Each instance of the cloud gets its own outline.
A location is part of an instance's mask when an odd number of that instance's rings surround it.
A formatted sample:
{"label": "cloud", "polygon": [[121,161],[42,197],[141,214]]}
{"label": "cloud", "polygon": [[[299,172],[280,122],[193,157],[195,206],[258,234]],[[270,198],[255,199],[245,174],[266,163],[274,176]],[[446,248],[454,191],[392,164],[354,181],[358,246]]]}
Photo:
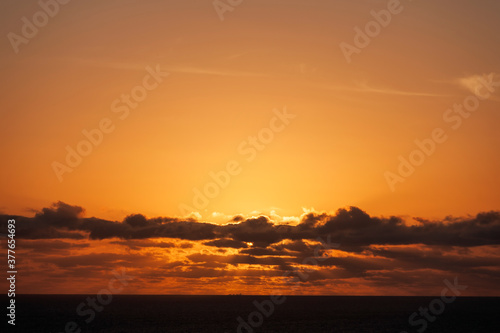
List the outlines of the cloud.
{"label": "cloud", "polygon": [[203,245],[218,247],[237,248],[235,249],[246,248],[248,247],[247,243],[237,240],[230,239],[226,238],[222,239],[219,239],[203,243],[205,244]]}
{"label": "cloud", "polygon": [[[86,237],[94,240],[116,238],[125,240],[154,238],[177,239],[193,241],[210,241],[209,246],[244,248],[246,243],[252,243],[254,247],[264,248],[282,241],[314,240],[327,235],[336,242],[359,248],[375,245],[399,245],[418,244],[465,247],[500,244],[500,212],[495,211],[478,214],[474,217],[449,218],[439,221],[432,221],[416,218],[417,224],[407,225],[401,217],[374,217],[355,207],[338,210],[336,214],[331,214],[311,212],[303,215],[299,224],[293,225],[276,224],[266,216],[243,219],[239,216],[235,222],[224,225],[220,225],[192,220],[166,217],[148,218],[140,214],[130,215],[121,222],[84,217],[84,208],[59,202],[48,208],[44,208],[33,217],[17,217],[17,237],[29,239],[51,239],[55,238],[82,239]],[[9,216],[4,215],[0,223],[5,227]]]}
{"label": "cloud", "polygon": [[[213,293],[228,284],[248,287],[257,292],[267,284],[283,287],[285,273],[303,271],[308,265],[307,278],[301,278],[300,286],[312,293],[330,290],[340,293],[417,294],[430,291],[433,283],[440,284],[443,279],[459,275],[468,284],[481,284],[474,289],[476,294],[488,295],[488,289],[500,284],[500,212],[492,211],[464,217],[449,217],[436,221],[415,217],[409,225],[400,216],[374,217],[356,207],[340,209],[335,214],[307,211],[295,225],[284,225],[265,216],[246,218],[239,216],[230,223],[223,225],[186,219],[162,217],[148,218],[141,214],[129,215],[121,221],[112,221],[86,216],[84,208],[59,202],[37,212],[33,217],[3,215],[0,222],[3,228],[7,219],[16,218],[16,236],[19,245],[18,254],[26,276],[23,283],[30,283],[24,290],[54,292],[65,289],[74,293],[74,287],[67,283],[68,279],[79,281],[81,286],[87,286],[89,278],[96,281],[107,270],[127,267],[131,274],[138,276],[139,294],[150,284],[162,289],[171,284],[174,293],[183,285],[184,291],[203,290],[202,285],[210,285]],[[319,241],[341,243],[340,248],[326,249]],[[322,258],[315,264],[309,259],[318,256]]]}
{"label": "cloud", "polygon": [[34,253],[55,254],[61,254],[65,253],[69,254],[71,250],[89,248],[90,244],[87,242],[83,243],[79,243],[64,241],[58,239],[54,240],[50,239],[32,240],[22,239],[18,241],[18,246],[24,249]]}
{"label": "cloud", "polygon": [[406,90],[402,90],[386,87],[376,87],[368,85],[366,82],[356,82],[354,86],[338,85],[322,85],[321,87],[328,90],[343,91],[351,92],[368,93],[389,95],[402,96],[406,96],[413,97],[411,96],[420,97],[440,97],[449,96],[443,94],[426,92],[412,91]]}
{"label": "cloud", "polygon": [[395,88],[379,87],[372,87],[365,83],[358,83],[357,88],[353,88],[353,91],[357,91],[365,93],[372,93],[392,95],[407,96],[413,96],[422,97],[420,96],[429,97],[442,97],[446,95],[441,94],[425,92],[410,91],[394,89]]}
{"label": "cloud", "polygon": [[488,73],[490,74],[486,74],[478,75],[480,74],[471,75],[463,77],[457,79],[456,82],[458,85],[472,93],[475,93],[478,88],[483,86],[485,82],[490,81],[494,81],[495,83],[498,79],[498,75],[494,73]]}
{"label": "cloud", "polygon": [[157,242],[150,240],[139,240],[133,239],[131,240],[127,240],[111,241],[110,244],[115,244],[125,246],[133,250],[139,250],[145,248],[161,248],[163,249],[168,248],[172,248],[176,247],[176,243],[172,242]]}
{"label": "cloud", "polygon": [[[477,74],[458,78],[455,82],[457,85],[475,95],[482,94],[495,94],[495,90],[498,90],[498,87],[500,87],[500,74],[492,72],[488,74],[477,75]],[[494,96],[487,98],[492,100],[499,101],[500,99]]]}

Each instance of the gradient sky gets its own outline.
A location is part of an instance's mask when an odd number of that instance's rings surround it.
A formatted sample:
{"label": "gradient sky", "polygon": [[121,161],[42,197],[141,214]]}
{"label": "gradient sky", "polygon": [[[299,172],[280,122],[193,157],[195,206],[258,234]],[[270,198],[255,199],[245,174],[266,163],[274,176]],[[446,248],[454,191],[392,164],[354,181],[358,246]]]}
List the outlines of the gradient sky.
{"label": "gradient sky", "polygon": [[[211,1],[96,1],[70,1],[16,51],[9,40],[9,32],[22,36],[23,16],[30,20],[41,9],[37,1],[7,1],[0,3],[1,34],[5,36],[0,44],[1,91],[0,108],[0,150],[1,156],[0,214],[24,216],[28,224],[35,214],[67,208],[79,222],[94,216],[112,224],[136,213],[149,219],[160,216],[223,225],[232,220],[235,224],[264,214],[266,223],[293,226],[303,223],[308,214],[336,217],[338,208],[355,206],[381,222],[393,215],[403,226],[478,221],[478,213],[500,210],[500,154],[500,91],[493,91],[455,130],[443,117],[452,106],[476,95],[485,79],[500,83],[499,1],[431,0],[401,1],[402,11],[347,63],[340,45],[346,43],[354,45],[355,27],[364,28],[373,18],[370,12],[386,9],[389,1],[245,0],[220,19]],[[218,236],[232,246],[205,245],[219,237],[185,239],[164,234],[161,238],[112,234],[105,238],[93,237],[89,228],[55,223],[48,217],[41,219],[60,232],[76,232],[79,236],[55,233],[33,237],[20,233],[27,255],[39,250],[37,262],[26,258],[26,292],[92,291],[102,283],[107,267],[126,263],[149,284],[130,292],[161,292],[223,293],[240,290],[251,293],[265,293],[265,275],[274,276],[314,249],[314,239],[280,238],[276,243],[254,244],[248,237]],[[350,239],[335,239],[341,247],[337,255],[369,261],[375,273],[331,263],[328,268],[346,270],[316,284],[311,280],[306,293],[407,294],[439,292],[441,278],[452,278],[465,269],[477,270],[466,276],[471,284],[486,278],[484,285],[470,294],[488,294],[487,289],[498,284],[498,255],[498,216],[491,212],[489,230],[464,229],[457,240],[427,241],[404,238],[389,242],[371,240],[362,244],[349,244]],[[428,139],[435,128],[443,128],[448,138],[403,182],[396,184],[393,192],[386,180],[386,172],[397,173],[401,155],[406,159],[417,147],[414,141]],[[81,131],[95,129],[107,117],[115,128],[70,172],[57,179],[53,162],[65,163],[67,146],[75,149],[85,137]],[[169,73],[123,120],[111,105],[142,82],[150,67]],[[280,109],[296,116],[250,161],[238,148],[267,127]],[[209,173],[224,170],[230,160],[239,163],[241,171],[202,208],[194,204],[195,193],[213,181]],[[451,265],[442,271],[432,259],[446,254],[458,260],[465,253],[471,265]],[[295,259],[278,267],[258,261],[270,257],[284,258],[284,252],[260,255],[269,250],[293,251]],[[474,242],[463,241],[469,232],[492,232],[496,238]],[[417,258],[414,266],[394,271],[403,254]],[[201,256],[259,256],[254,266],[245,260]],[[56,282],[49,284],[33,277],[39,272]],[[157,269],[139,274],[143,265],[157,265]],[[410,271],[406,290],[392,285],[404,282]],[[418,280],[432,271],[432,282]],[[87,271],[88,283],[77,277]],[[195,208],[187,213],[180,205]],[[70,285],[63,281],[74,276]]]}

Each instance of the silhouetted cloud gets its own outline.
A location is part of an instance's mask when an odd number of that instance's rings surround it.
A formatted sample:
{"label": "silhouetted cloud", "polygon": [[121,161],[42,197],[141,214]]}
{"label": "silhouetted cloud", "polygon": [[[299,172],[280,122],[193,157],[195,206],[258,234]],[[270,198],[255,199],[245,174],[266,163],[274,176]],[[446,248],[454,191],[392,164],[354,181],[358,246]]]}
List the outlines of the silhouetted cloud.
{"label": "silhouetted cloud", "polygon": [[[399,245],[418,244],[465,247],[500,244],[500,212],[495,211],[477,214],[475,217],[447,218],[441,221],[432,221],[416,218],[418,225],[406,225],[401,218],[393,216],[384,218],[373,217],[358,208],[340,209],[333,215],[322,213],[309,213],[303,216],[299,224],[295,225],[275,224],[266,216],[244,219],[238,216],[237,221],[224,225],[219,225],[187,219],[161,217],[149,219],[140,214],[127,216],[122,222],[110,221],[92,217],[88,218],[84,217],[84,208],[59,202],[48,208],[44,208],[33,217],[17,217],[17,237],[29,239],[82,239],[86,237],[93,240],[99,240],[112,238],[133,239],[163,238],[196,241],[207,241],[205,245],[234,248],[246,248],[248,243],[252,243],[254,248],[265,248],[285,240],[298,241],[287,246],[287,250],[305,250],[306,246],[301,240],[314,240],[327,235],[336,242],[344,244],[354,252],[360,252],[365,247],[372,245]],[[0,223],[5,227],[9,216],[3,215]],[[286,249],[283,245],[272,249],[274,251]]]}
{"label": "silhouetted cloud", "polygon": [[[458,276],[469,283],[481,284],[481,291],[475,293],[483,295],[500,283],[500,213],[493,211],[466,217],[448,217],[437,222],[414,217],[412,226],[399,217],[374,217],[355,207],[339,210],[334,214],[310,212],[302,216],[297,224],[279,224],[264,216],[248,218],[238,215],[224,225],[220,225],[188,219],[162,217],[148,218],[140,214],[129,215],[121,222],[85,217],[84,208],[59,202],[28,217],[3,215],[0,224],[5,228],[8,218],[15,218],[20,261],[27,276],[44,277],[30,282],[33,289],[49,292],[55,292],[46,286],[52,283],[72,289],[67,278],[94,279],[108,270],[126,266],[145,285],[151,284],[163,288],[167,279],[192,290],[195,278],[198,284],[196,288],[206,285],[239,283],[245,285],[265,285],[272,281],[279,286],[305,267],[309,267],[298,283],[303,287],[325,290],[358,290],[361,284],[366,292],[385,290],[399,294],[418,294],[447,278]],[[341,243],[327,250],[323,243]]]}
{"label": "silhouetted cloud", "polygon": [[248,247],[247,243],[237,240],[230,239],[226,238],[222,239],[219,239],[203,243],[205,244],[203,245],[219,247],[235,248],[237,249],[242,248],[246,248]]}

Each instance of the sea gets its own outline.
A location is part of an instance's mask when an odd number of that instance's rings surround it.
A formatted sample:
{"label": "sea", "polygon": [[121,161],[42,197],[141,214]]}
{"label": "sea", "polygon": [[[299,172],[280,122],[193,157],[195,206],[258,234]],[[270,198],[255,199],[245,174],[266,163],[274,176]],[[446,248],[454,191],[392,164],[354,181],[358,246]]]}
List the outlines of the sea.
{"label": "sea", "polygon": [[[401,333],[420,332],[440,332],[495,333],[500,332],[500,297],[460,297],[444,301],[438,296],[415,297],[343,296],[284,296],[280,297],[237,295],[213,296],[161,295],[100,295],[99,299],[94,295],[16,295],[15,325],[8,324],[9,317],[3,314],[3,332],[56,333],[121,333],[208,332],[229,333],[280,332],[295,333],[335,332],[344,333],[379,332]],[[1,304],[8,304],[6,296]],[[5,313],[10,311],[3,306]]]}

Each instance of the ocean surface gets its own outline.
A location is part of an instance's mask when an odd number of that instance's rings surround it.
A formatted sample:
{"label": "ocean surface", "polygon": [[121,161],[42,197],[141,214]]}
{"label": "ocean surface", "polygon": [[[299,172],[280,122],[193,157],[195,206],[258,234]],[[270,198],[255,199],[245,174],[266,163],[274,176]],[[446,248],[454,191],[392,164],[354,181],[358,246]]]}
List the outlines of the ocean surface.
{"label": "ocean surface", "polygon": [[[167,296],[115,295],[110,299],[103,298],[93,306],[86,301],[88,297],[95,299],[96,295],[16,295],[16,328],[6,324],[8,318],[3,314],[4,322],[2,332],[57,333],[61,332],[130,333],[177,332],[288,332],[340,332],[344,333],[371,332],[464,332],[471,333],[482,332],[493,333],[500,332],[500,298],[460,297],[446,305],[436,297],[391,297],[291,296],[276,300],[278,304],[272,303],[270,297],[264,296]],[[426,316],[418,313],[420,308],[425,309],[430,307]],[[1,304],[8,304],[5,296]],[[409,322],[413,313],[413,325]]]}

